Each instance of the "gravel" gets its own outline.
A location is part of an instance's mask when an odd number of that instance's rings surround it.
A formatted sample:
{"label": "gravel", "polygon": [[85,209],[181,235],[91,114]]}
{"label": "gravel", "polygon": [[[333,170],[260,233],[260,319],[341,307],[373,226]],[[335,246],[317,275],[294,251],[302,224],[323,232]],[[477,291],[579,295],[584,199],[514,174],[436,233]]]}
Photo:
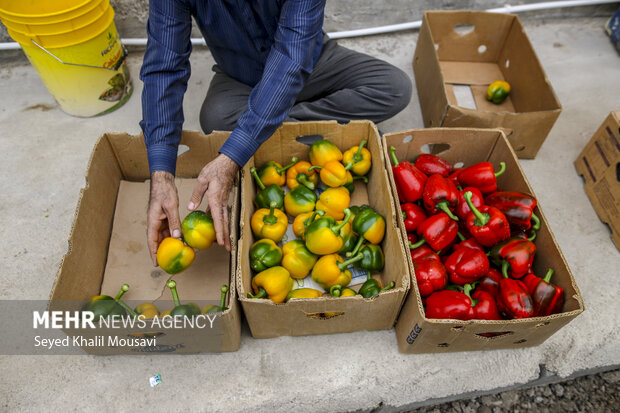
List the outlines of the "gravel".
{"label": "gravel", "polygon": [[549,413],[582,412],[612,413],[620,412],[620,369],[608,372],[587,376],[564,382],[538,386],[531,388],[508,391],[494,395],[489,395],[432,406],[422,408],[411,411],[410,413],[479,413],[532,412]]}

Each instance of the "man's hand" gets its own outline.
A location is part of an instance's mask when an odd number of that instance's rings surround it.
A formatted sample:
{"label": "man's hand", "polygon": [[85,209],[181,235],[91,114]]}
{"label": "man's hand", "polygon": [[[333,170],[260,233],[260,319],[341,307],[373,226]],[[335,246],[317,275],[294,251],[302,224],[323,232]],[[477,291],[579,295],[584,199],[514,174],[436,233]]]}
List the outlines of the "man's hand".
{"label": "man's hand", "polygon": [[163,171],[154,171],[151,176],[149,205],[147,213],[147,241],[149,250],[154,266],[157,266],[156,255],[157,249],[159,244],[163,238],[171,236],[175,238],[181,238],[181,228],[178,209],[178,193],[174,181],[174,177],[171,173]]}
{"label": "man's hand", "polygon": [[217,241],[219,245],[224,246],[230,251],[229,219],[227,205],[235,175],[238,170],[238,165],[232,160],[225,155],[221,154],[203,168],[198,176],[196,185],[187,208],[194,211],[200,204],[205,194],[208,200],[208,207],[213,218]]}

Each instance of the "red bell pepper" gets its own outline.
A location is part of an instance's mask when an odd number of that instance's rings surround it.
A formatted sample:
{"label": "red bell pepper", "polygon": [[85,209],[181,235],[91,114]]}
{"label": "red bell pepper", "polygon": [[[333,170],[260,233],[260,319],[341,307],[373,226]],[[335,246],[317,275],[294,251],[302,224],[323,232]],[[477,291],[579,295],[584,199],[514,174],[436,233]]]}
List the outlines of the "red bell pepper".
{"label": "red bell pepper", "polygon": [[472,192],[471,202],[478,208],[482,207],[484,204],[484,198],[482,194],[478,188],[472,187],[466,187],[458,192],[458,203],[454,213],[462,220],[465,221],[468,215],[471,210],[463,195],[466,192]]}
{"label": "red bell pepper", "polygon": [[425,317],[431,319],[448,319],[469,320],[473,319],[475,315],[470,298],[462,292],[447,290],[441,290],[433,293],[426,298],[426,302]]}
{"label": "red bell pepper", "polygon": [[488,259],[483,250],[461,246],[456,248],[454,252],[449,256],[445,262],[445,266],[449,274],[450,281],[454,284],[459,285],[463,285],[474,282],[488,273],[490,267]]}
{"label": "red bell pepper", "polygon": [[401,205],[401,209],[406,231],[409,232],[414,232],[417,228],[427,217],[427,215],[424,209],[418,205],[413,203],[405,203]]}
{"label": "red bell pepper", "polygon": [[536,245],[527,239],[515,238],[510,239],[498,244],[493,247],[490,252],[490,257],[497,266],[501,266],[503,276],[507,277],[509,275],[514,278],[520,279],[529,272],[536,252]]}
{"label": "red bell pepper", "polygon": [[438,174],[444,177],[448,177],[452,170],[452,166],[449,162],[442,158],[435,155],[429,154],[420,154],[414,164],[416,167],[429,176],[436,174]]}
{"label": "red bell pepper", "polygon": [[498,270],[494,268],[490,268],[486,275],[479,279],[479,283],[477,287],[477,290],[489,292],[493,297],[497,297],[499,292],[499,287],[500,283],[503,278],[502,274]]}
{"label": "red bell pepper", "polygon": [[427,245],[422,245],[418,247],[411,248],[413,245],[410,243],[410,252],[412,260],[413,261],[429,254],[437,254]]}
{"label": "red bell pepper", "polygon": [[500,287],[497,299],[498,309],[509,318],[516,318],[516,319],[533,317],[534,312],[534,305],[531,297],[527,291],[525,284],[519,280],[512,279],[505,276],[500,282]]}
{"label": "red bell pepper", "polygon": [[449,217],[458,222],[458,218],[452,212],[456,207],[458,203],[458,191],[453,182],[439,175],[432,175],[427,179],[423,192],[423,202],[426,209],[430,214],[435,214],[441,211],[445,212]]}
{"label": "red bell pepper", "polygon": [[466,247],[476,249],[484,252],[484,249],[473,237],[467,238],[464,236],[459,232],[458,231],[457,235],[461,241],[461,242],[455,245],[454,244],[453,250],[455,251],[459,248]]}
{"label": "red bell pepper", "polygon": [[431,252],[413,260],[413,265],[418,288],[421,296],[424,297],[428,296],[434,292],[442,289],[447,285],[448,277],[445,268],[437,254],[431,251]]}
{"label": "red bell pepper", "polygon": [[464,197],[471,210],[466,219],[466,227],[472,235],[481,245],[489,247],[510,238],[511,235],[509,223],[504,214],[496,208],[482,205],[479,209],[475,207],[471,200],[472,192],[464,192]]}
{"label": "red bell pepper", "polygon": [[518,230],[526,231],[531,228],[536,231],[540,229],[540,220],[533,212],[537,204],[536,198],[527,193],[512,191],[504,191],[502,192],[496,192],[489,195],[485,198],[485,203],[498,209],[504,213],[512,228]]}
{"label": "red bell pepper", "polygon": [[458,176],[463,169],[464,168],[461,168],[457,169],[453,169],[453,171],[448,177],[448,179],[452,181],[455,185],[456,187],[461,186],[461,184],[458,179]]}
{"label": "red bell pepper", "polygon": [[501,320],[502,318],[499,312],[496,301],[493,295],[487,291],[476,289],[472,294],[473,284],[466,284],[464,287],[464,293],[470,298],[474,311],[474,319],[491,320]]}
{"label": "red bell pepper", "polygon": [[551,276],[553,275],[553,270],[549,269],[544,278],[540,278],[532,273],[528,273],[522,280],[532,298],[534,306],[534,316],[546,316],[561,312],[563,308],[565,298],[563,288],[550,283]]}
{"label": "red bell pepper", "polygon": [[438,251],[442,250],[451,244],[457,236],[458,228],[458,224],[445,213],[441,212],[428,218],[417,227],[417,232],[421,239],[417,244],[414,244],[413,248],[416,248],[427,242],[434,251]]}
{"label": "red bell pepper", "polygon": [[421,199],[425,184],[428,178],[424,173],[408,161],[400,162],[397,159],[395,153],[395,147],[391,145],[390,150],[391,157],[394,164],[392,168],[394,179],[400,202],[414,202]]}
{"label": "red bell pepper", "polygon": [[506,166],[504,162],[500,162],[500,170],[495,172],[492,164],[488,162],[481,162],[474,165],[464,168],[458,173],[457,178],[462,187],[471,186],[478,188],[485,195],[490,194],[497,191],[497,183],[496,178],[504,173]]}

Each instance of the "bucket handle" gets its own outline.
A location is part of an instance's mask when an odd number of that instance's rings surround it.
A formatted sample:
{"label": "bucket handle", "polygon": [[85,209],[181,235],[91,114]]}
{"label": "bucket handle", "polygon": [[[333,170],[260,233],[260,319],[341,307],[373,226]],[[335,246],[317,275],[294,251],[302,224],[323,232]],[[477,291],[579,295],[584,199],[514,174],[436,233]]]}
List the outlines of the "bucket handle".
{"label": "bucket handle", "polygon": [[104,69],[113,71],[117,71],[122,64],[125,60],[128,54],[127,50],[123,44],[121,43],[123,54],[116,64],[112,67],[97,66],[77,63],[66,62],[62,60],[58,57],[31,39],[31,42],[43,51],[49,55],[62,64],[76,66],[93,68]]}

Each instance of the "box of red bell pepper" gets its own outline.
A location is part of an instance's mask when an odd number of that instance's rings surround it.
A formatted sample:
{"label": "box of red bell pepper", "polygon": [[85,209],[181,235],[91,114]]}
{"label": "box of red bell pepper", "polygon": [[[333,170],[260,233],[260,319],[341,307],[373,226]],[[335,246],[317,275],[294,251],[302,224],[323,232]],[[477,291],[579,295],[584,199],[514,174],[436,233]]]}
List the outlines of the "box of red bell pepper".
{"label": "box of red bell pepper", "polygon": [[383,140],[386,165],[396,204],[401,211],[398,221],[403,237],[411,249],[407,259],[412,276],[412,286],[396,325],[396,331],[400,352],[407,353],[466,351],[533,346],[540,344],[584,310],[583,299],[533,192],[503,131],[490,129],[439,129],[412,130],[384,135]]}
{"label": "box of red bell pepper", "polygon": [[534,158],[561,112],[561,105],[550,83],[531,43],[518,17],[514,15],[476,11],[429,11],[424,14],[423,21],[415,48],[413,66],[425,127],[448,127],[503,128],[517,155],[521,158]]}
{"label": "box of red bell pepper", "polygon": [[354,121],[342,126],[334,121],[285,123],[259,149],[242,170],[241,181],[241,214],[237,277],[239,297],[253,337],[262,338],[339,333],[392,328],[411,284],[406,258],[408,254],[398,228],[397,217],[387,176],[378,130],[371,121]]}

